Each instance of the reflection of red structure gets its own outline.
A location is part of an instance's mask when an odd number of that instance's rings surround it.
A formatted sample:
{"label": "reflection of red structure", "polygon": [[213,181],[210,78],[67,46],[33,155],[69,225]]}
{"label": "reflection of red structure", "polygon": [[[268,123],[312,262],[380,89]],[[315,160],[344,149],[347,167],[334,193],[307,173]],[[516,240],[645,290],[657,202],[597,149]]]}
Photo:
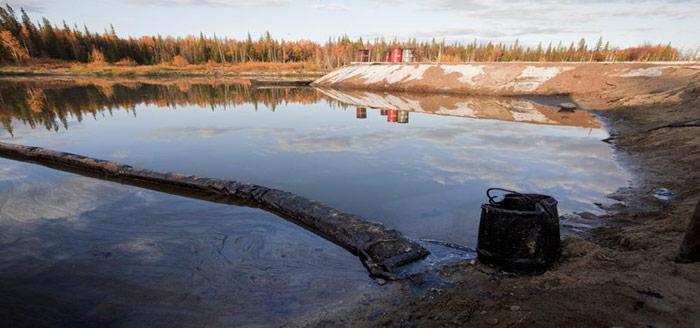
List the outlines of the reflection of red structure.
{"label": "reflection of red structure", "polygon": [[388,111],[384,109],[381,109],[380,111],[380,115],[383,116],[387,116],[387,113]]}
{"label": "reflection of red structure", "polygon": [[356,110],[356,118],[359,119],[366,119],[367,117],[367,112],[366,108],[361,107],[357,107]]}
{"label": "reflection of red structure", "polygon": [[402,61],[402,49],[398,48],[396,48],[391,50],[390,58],[390,62],[393,63],[401,63]]}
{"label": "reflection of red structure", "polygon": [[387,113],[387,121],[390,122],[397,122],[398,118],[398,110],[388,110]]}

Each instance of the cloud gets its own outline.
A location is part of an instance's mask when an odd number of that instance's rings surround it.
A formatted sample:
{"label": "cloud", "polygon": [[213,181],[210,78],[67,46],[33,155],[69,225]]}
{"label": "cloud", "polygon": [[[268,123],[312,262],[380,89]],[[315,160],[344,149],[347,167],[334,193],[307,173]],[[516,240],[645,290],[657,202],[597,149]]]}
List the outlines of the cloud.
{"label": "cloud", "polygon": [[289,4],[289,0],[128,0],[129,3],[140,5],[165,6],[190,6],[213,7],[266,7],[285,6]]}
{"label": "cloud", "polygon": [[28,12],[39,13],[43,13],[45,10],[45,6],[48,1],[32,0],[12,0],[8,1],[2,1],[11,6],[18,14],[21,7]]}
{"label": "cloud", "polygon": [[[690,21],[700,19],[700,0],[671,0],[649,1],[613,0],[609,1],[557,0],[530,1],[516,0],[497,0],[489,1],[467,0],[427,0],[418,4],[418,11],[448,16],[462,21],[458,26],[441,26],[414,32],[413,38],[444,38],[448,40],[467,41],[474,39],[488,39],[508,43],[517,38],[533,40],[573,40],[582,37],[592,38],[601,35],[607,39],[628,33],[642,37],[648,32],[640,29],[652,26],[682,26],[679,21]],[[656,27],[655,32],[660,32]]]}
{"label": "cloud", "polygon": [[581,0],[545,0],[541,1],[501,0],[488,1],[470,0],[465,1],[457,0],[431,0],[422,4],[422,8],[426,10],[453,11],[469,14],[480,14],[476,17],[487,17],[491,19],[501,19],[516,20],[520,22],[535,21],[566,21],[573,19],[580,21],[608,17],[665,17],[678,19],[696,17],[700,11],[700,0],[662,0],[652,1],[612,0],[608,1],[596,0],[587,1]]}
{"label": "cloud", "polygon": [[318,10],[329,11],[342,12],[346,11],[350,11],[350,7],[342,4],[336,3],[321,3],[319,4],[314,5],[311,7]]}
{"label": "cloud", "polygon": [[527,35],[546,35],[567,34],[598,33],[599,30],[590,29],[574,28],[563,26],[526,26],[526,27],[511,29],[482,29],[482,30],[471,28],[450,28],[431,31],[415,32],[412,37],[421,38],[462,38],[469,37],[492,38],[517,37]]}

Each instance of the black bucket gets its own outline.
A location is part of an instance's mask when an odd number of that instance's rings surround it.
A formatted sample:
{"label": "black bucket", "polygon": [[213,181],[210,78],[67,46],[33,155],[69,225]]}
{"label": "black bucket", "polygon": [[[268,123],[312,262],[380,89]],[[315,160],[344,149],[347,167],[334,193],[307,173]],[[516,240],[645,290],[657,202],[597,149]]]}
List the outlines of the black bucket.
{"label": "black bucket", "polygon": [[[498,267],[508,271],[523,273],[540,273],[546,271],[559,257],[561,251],[560,240],[559,219],[556,200],[550,196],[534,194],[525,194],[498,188],[487,189],[488,204],[483,204],[480,222],[477,249],[479,261],[485,264]],[[508,192],[501,201],[496,202],[490,192],[495,190],[500,190]]]}

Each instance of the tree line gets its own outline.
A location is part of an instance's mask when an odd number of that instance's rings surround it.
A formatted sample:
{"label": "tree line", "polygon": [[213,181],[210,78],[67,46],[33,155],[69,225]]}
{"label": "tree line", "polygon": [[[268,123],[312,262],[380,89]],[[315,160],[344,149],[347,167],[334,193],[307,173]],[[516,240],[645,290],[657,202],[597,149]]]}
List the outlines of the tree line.
{"label": "tree line", "polygon": [[255,40],[249,35],[243,40],[204,35],[181,37],[164,36],[118,37],[113,28],[101,33],[92,32],[86,27],[68,26],[65,22],[60,26],[54,25],[46,18],[34,23],[22,8],[18,14],[8,5],[4,8],[0,7],[0,63],[26,64],[30,59],[48,59],[87,63],[107,63],[131,65],[143,65],[166,64],[181,66],[192,64],[233,64],[249,62],[305,62],[328,68],[338,67],[354,61],[356,52],[361,49],[370,49],[370,61],[384,61],[386,53],[394,48],[411,48],[416,61],[437,62],[559,61],[569,62],[592,61],[674,61],[698,56],[682,56],[679,51],[670,45],[648,45],[619,49],[600,39],[595,45],[588,45],[583,38],[577,43],[539,45],[535,47],[524,46],[518,42],[511,44],[487,42],[451,43],[436,40],[420,41],[413,39],[402,41],[378,38],[369,42],[361,38],[353,40],[347,36],[329,39],[323,43],[306,40],[291,41],[273,38],[268,31]]}

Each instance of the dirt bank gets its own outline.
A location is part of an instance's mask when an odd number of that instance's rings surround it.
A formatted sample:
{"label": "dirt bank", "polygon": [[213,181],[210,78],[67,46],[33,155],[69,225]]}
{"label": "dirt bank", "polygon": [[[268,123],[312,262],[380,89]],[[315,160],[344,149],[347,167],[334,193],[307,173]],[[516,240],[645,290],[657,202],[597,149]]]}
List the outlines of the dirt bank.
{"label": "dirt bank", "polygon": [[700,64],[696,63],[537,63],[510,62],[506,63],[425,64],[398,64],[360,63],[340,68],[316,80],[313,85],[329,88],[386,91],[403,91],[425,93],[441,93],[495,95],[541,95],[578,94],[601,91],[611,86],[634,85],[639,80],[657,81],[648,85],[649,90],[637,90],[638,93],[652,91],[668,82],[669,77],[677,77],[681,75],[691,75],[700,71]]}
{"label": "dirt bank", "polygon": [[[678,264],[673,261],[692,211],[700,196],[700,127],[650,129],[676,122],[700,118],[700,71],[674,70],[660,79],[638,76],[623,83],[597,82],[592,73],[590,82],[579,78],[578,83],[601,87],[581,88],[571,97],[597,114],[608,126],[613,136],[611,140],[620,159],[637,177],[632,184],[609,197],[620,202],[607,208],[608,214],[600,218],[609,224],[584,235],[564,238],[563,257],[554,269],[540,276],[517,277],[477,264],[443,269],[438,276],[455,284],[448,287],[435,286],[435,276],[385,287],[387,292],[382,298],[365,298],[331,313],[322,313],[293,322],[288,326],[417,326],[572,327],[697,327],[700,320],[700,264]],[[651,193],[658,188],[667,188],[677,195],[668,201],[656,199]]]}

